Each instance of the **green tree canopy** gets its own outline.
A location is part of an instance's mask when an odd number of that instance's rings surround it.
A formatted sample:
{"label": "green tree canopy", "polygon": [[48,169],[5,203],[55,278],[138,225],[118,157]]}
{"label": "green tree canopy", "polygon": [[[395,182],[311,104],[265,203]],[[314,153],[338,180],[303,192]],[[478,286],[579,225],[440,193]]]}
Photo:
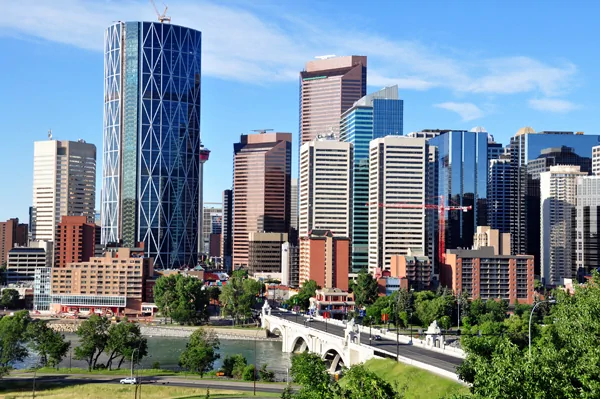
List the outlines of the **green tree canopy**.
{"label": "green tree canopy", "polygon": [[34,320],[28,324],[26,334],[30,349],[38,353],[40,366],[50,366],[55,367],[59,364],[69,351],[70,346],[70,342],[66,341],[60,333],[53,330],[43,321],[39,320]]}
{"label": "green tree canopy", "polygon": [[378,296],[378,287],[377,282],[370,273],[368,273],[365,271],[361,271],[358,275],[356,283],[354,287],[355,302],[357,307],[360,308],[373,304],[377,300]]}
{"label": "green tree canopy", "polygon": [[192,372],[200,374],[201,377],[213,367],[214,361],[221,356],[216,352],[219,348],[220,343],[213,329],[199,328],[191,335],[190,340],[185,349],[180,356],[179,362],[182,367]]}
{"label": "green tree canopy", "polygon": [[9,309],[16,309],[20,306],[19,294],[17,290],[9,288],[2,290],[2,295],[0,299],[0,306],[5,307]]}
{"label": "green tree canopy", "polygon": [[191,276],[184,276],[180,274],[172,274],[172,275],[160,277],[156,282],[154,289],[154,296],[155,302],[161,313],[179,323],[196,324],[208,320],[209,316],[208,309],[209,299],[209,295],[208,291],[203,289],[203,284],[201,280]]}
{"label": "green tree canopy", "polygon": [[148,350],[147,339],[141,335],[140,326],[136,323],[129,323],[126,319],[116,324],[111,325],[108,330],[108,339],[106,347],[106,352],[108,357],[107,368],[112,369],[112,361],[119,358],[119,362],[117,368],[120,368],[124,361],[133,359],[135,363],[139,364],[144,357],[148,355]]}
{"label": "green tree canopy", "polygon": [[5,316],[0,319],[0,377],[7,373],[14,362],[21,361],[27,357],[28,352],[25,345],[28,338],[26,332],[31,319],[27,311],[20,311],[11,316]]}
{"label": "green tree canopy", "polygon": [[89,319],[82,322],[76,333],[80,340],[79,346],[75,347],[75,358],[79,360],[85,360],[88,365],[88,371],[96,368],[98,358],[103,352],[106,347],[109,338],[108,331],[111,323],[109,319],[96,315],[92,315]]}
{"label": "green tree canopy", "polygon": [[373,399],[389,399],[400,398],[403,396],[398,393],[392,385],[367,369],[364,365],[360,364],[351,367],[344,375],[342,382],[342,387],[341,397],[345,399],[362,399],[366,398]]}
{"label": "green tree canopy", "polygon": [[223,305],[222,310],[224,315],[232,317],[235,323],[250,318],[252,314],[251,311],[257,300],[258,296],[263,293],[264,285],[258,281],[241,277],[243,275],[241,274],[235,274],[227,281],[226,285],[222,287],[219,299]]}

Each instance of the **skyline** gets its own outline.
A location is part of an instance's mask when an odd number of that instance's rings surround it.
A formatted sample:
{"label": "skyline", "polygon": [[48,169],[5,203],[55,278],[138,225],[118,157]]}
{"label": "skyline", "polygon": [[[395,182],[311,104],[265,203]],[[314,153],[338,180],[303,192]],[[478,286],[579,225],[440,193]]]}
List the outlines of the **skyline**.
{"label": "skyline", "polygon": [[[232,186],[233,143],[252,129],[267,128],[293,133],[293,176],[297,176],[298,102],[298,74],[307,62],[322,54],[368,56],[368,94],[386,85],[398,84],[405,107],[405,133],[426,128],[468,129],[481,124],[505,146],[518,129],[528,124],[536,130],[568,130],[595,133],[600,130],[594,117],[599,104],[595,94],[597,72],[592,70],[596,56],[585,50],[593,47],[594,31],[590,13],[579,16],[577,6],[559,10],[564,26],[578,18],[576,33],[535,23],[558,13],[558,7],[547,3],[542,11],[530,5],[501,8],[493,20],[485,16],[486,8],[473,3],[468,7],[404,5],[401,15],[394,12],[401,6],[382,2],[356,15],[330,5],[313,3],[303,9],[266,2],[256,6],[239,0],[225,6],[208,2],[169,2],[169,13],[174,23],[203,31],[202,142],[213,152],[205,168],[205,202],[219,202],[223,190]],[[43,141],[51,127],[57,140],[83,139],[102,150],[103,31],[115,20],[157,20],[148,1],[98,2],[70,0],[41,5],[30,0],[6,5],[0,27],[2,53],[16,55],[0,69],[7,79],[0,105],[9,117],[5,120],[7,155],[0,162],[3,169],[22,171],[5,175],[5,182],[13,191],[0,200],[3,221],[14,216],[25,222],[32,201],[33,141]],[[505,14],[516,13],[529,23],[518,30],[501,23]],[[430,20],[414,17],[431,15],[444,15],[449,24],[431,27]],[[472,30],[467,22],[478,22]],[[102,187],[97,173],[97,188]]]}

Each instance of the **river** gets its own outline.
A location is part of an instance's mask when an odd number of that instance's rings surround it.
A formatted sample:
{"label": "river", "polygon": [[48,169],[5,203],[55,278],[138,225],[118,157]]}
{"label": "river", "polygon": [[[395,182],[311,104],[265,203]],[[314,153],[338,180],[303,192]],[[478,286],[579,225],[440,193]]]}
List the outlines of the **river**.
{"label": "river", "polygon": [[[220,367],[224,358],[228,355],[240,354],[244,355],[249,363],[254,363],[254,356],[256,347],[256,363],[259,367],[263,364],[267,364],[268,368],[275,372],[280,379],[284,379],[287,368],[291,365],[291,354],[282,352],[282,341],[276,341],[230,340],[222,339],[218,352],[221,356],[214,364],[215,370]],[[148,356],[141,360],[141,368],[151,368],[154,362],[159,362],[161,369],[177,369],[180,354],[185,348],[188,338],[176,338],[146,337],[148,341]],[[60,368],[76,367],[87,368],[87,362],[74,359],[68,354],[60,364]],[[37,355],[31,355],[23,362],[15,365],[16,368],[28,368],[33,366],[37,360]],[[65,334],[65,338],[71,342],[71,352],[78,343],[78,337],[74,334]],[[126,359],[121,368],[129,369],[131,363]],[[107,357],[103,354],[99,359],[98,363],[106,363]]]}

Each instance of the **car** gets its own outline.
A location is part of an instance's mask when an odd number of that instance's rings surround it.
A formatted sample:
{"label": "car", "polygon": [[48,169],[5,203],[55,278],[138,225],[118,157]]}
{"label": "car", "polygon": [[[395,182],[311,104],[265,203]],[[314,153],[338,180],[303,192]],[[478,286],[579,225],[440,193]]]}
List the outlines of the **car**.
{"label": "car", "polygon": [[120,384],[132,384],[132,385],[137,383],[137,379],[133,377],[128,377],[120,380]]}
{"label": "car", "polygon": [[375,335],[374,339],[377,341],[379,341],[383,338],[379,335]]}
{"label": "car", "polygon": [[315,320],[311,317],[310,317],[305,321],[309,322],[313,322]]}

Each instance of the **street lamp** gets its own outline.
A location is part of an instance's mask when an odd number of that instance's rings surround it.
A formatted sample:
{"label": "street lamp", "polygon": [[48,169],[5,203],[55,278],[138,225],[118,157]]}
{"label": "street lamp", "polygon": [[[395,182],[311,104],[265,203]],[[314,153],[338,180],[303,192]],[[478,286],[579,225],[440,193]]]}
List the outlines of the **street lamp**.
{"label": "street lamp", "polygon": [[538,305],[542,304],[540,303],[546,303],[553,304],[557,303],[555,299],[548,299],[548,300],[537,302],[533,307],[530,314],[529,323],[529,355],[531,358],[531,352],[532,326],[532,317],[534,312]]}
{"label": "street lamp", "polygon": [[131,363],[131,378],[133,378],[134,359],[135,352],[140,350],[138,348],[134,348],[132,352]]}

